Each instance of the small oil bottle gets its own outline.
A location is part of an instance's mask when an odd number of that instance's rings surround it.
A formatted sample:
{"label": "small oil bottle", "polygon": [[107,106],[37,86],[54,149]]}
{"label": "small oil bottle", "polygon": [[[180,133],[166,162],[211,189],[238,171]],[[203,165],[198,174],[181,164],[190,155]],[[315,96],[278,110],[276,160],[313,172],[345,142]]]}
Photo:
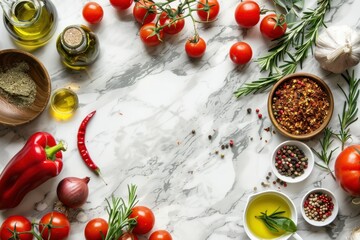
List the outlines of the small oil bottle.
{"label": "small oil bottle", "polygon": [[57,50],[61,58],[63,63],[68,67],[75,70],[82,70],[94,62],[98,56],[100,51],[99,41],[95,33],[94,33],[87,27],[83,25],[72,25],[65,28],[58,38],[56,44]]}

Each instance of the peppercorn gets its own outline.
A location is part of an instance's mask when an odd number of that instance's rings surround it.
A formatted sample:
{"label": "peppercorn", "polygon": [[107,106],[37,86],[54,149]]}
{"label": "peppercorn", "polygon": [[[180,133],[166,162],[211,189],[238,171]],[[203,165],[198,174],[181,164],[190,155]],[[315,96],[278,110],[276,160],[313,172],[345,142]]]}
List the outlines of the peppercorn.
{"label": "peppercorn", "polygon": [[257,107],[256,112],[256,113],[260,113],[258,112],[260,111]]}
{"label": "peppercorn", "polygon": [[211,140],[212,139],[212,135],[208,135],[208,139]]}
{"label": "peppercorn", "polygon": [[259,120],[260,119],[262,119],[262,114],[260,112],[258,115]]}
{"label": "peppercorn", "polygon": [[220,155],[222,159],[223,159],[225,155],[223,154]]}
{"label": "peppercorn", "polygon": [[229,145],[227,144],[225,144],[225,148],[228,149],[229,147]]}
{"label": "peppercorn", "polygon": [[251,108],[248,108],[247,111],[248,114],[251,114],[252,110]]}
{"label": "peppercorn", "polygon": [[304,174],[306,167],[307,169],[308,163],[308,159],[300,148],[294,145],[286,145],[278,149],[274,160],[275,162],[275,166],[279,173],[284,176],[295,178]]}
{"label": "peppercorn", "polygon": [[303,205],[304,211],[306,216],[310,219],[317,221],[323,221],[331,215],[334,208],[334,206],[333,201],[331,197],[325,193],[319,192],[313,192],[315,193],[310,193],[306,198]]}
{"label": "peppercorn", "polygon": [[224,150],[225,149],[225,145],[221,145],[221,149]]}
{"label": "peppercorn", "polygon": [[194,135],[196,133],[195,129],[194,131],[193,129],[191,133]]}
{"label": "peppercorn", "polygon": [[232,147],[233,147],[234,143],[234,141],[232,140],[229,141],[229,146]]}

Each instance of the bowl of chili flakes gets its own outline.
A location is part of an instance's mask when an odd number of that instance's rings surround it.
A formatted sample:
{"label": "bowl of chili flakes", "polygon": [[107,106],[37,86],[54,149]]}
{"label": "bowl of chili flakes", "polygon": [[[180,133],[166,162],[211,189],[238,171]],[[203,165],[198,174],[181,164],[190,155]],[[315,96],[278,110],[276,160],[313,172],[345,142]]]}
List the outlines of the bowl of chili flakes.
{"label": "bowl of chili flakes", "polygon": [[307,73],[295,73],[286,76],[279,80],[273,87],[268,96],[268,113],[271,120],[276,129],[283,135],[290,138],[298,140],[307,140],[317,135],[327,126],[331,119],[334,108],[334,101],[332,93],[327,84],[320,77]]}

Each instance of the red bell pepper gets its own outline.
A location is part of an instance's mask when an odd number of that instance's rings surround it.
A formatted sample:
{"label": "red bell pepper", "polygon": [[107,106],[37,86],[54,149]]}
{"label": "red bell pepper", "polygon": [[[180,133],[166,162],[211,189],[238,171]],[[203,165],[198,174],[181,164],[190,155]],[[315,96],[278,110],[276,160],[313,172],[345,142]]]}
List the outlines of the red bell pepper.
{"label": "red bell pepper", "polygon": [[61,150],[65,152],[66,148],[65,143],[61,141],[57,144],[53,136],[46,132],[37,132],[30,137],[22,149],[11,159],[2,172],[0,176],[0,210],[15,207],[20,203],[26,194],[40,185],[49,179],[58,175],[61,171],[63,166]]}

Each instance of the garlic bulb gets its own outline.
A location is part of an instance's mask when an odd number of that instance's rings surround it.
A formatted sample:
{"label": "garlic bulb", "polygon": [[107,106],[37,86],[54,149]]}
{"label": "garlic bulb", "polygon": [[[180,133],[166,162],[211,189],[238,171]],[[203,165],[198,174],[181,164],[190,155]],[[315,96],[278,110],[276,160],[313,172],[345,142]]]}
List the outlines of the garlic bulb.
{"label": "garlic bulb", "polygon": [[316,60],[320,63],[321,67],[325,69],[334,73],[341,73],[347,69],[359,63],[360,59],[360,35],[349,27],[347,26],[333,26],[326,29],[319,36],[316,42],[315,55]]}
{"label": "garlic bulb", "polygon": [[353,230],[350,236],[349,240],[360,240],[360,226],[357,228],[353,229]]}

